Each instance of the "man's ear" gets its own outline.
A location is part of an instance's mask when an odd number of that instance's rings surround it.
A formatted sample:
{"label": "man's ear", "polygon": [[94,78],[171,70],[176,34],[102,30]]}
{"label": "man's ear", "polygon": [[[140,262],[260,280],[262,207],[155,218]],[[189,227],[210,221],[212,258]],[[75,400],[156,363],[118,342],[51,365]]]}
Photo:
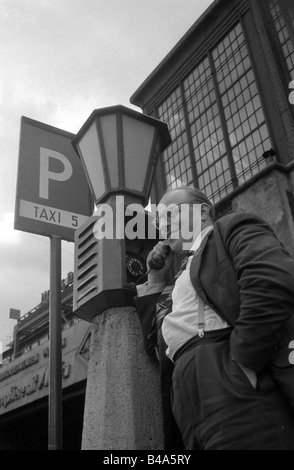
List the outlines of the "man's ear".
{"label": "man's ear", "polygon": [[210,206],[208,204],[204,203],[202,203],[201,206],[201,219],[203,222],[206,221],[210,214]]}

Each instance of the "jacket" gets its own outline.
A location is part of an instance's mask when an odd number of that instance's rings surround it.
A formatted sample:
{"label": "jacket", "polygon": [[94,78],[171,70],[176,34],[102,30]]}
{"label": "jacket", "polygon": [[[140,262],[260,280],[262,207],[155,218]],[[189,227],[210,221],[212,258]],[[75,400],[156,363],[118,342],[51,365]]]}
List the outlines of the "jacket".
{"label": "jacket", "polygon": [[[199,296],[233,327],[230,339],[230,350],[232,357],[241,364],[258,372],[271,369],[274,377],[278,381],[282,375],[282,389],[287,383],[285,393],[289,398],[294,409],[294,369],[289,362],[289,341],[294,338],[294,261],[279,240],[273,229],[262,219],[251,213],[237,213],[228,215],[215,222],[213,231],[202,241],[201,249],[191,262],[190,271],[191,282]],[[156,305],[158,293],[136,299],[137,310],[141,322],[145,347],[149,354],[153,354],[153,346],[148,340]],[[161,357],[161,362],[166,363],[166,358]],[[285,375],[285,368],[290,370]]]}

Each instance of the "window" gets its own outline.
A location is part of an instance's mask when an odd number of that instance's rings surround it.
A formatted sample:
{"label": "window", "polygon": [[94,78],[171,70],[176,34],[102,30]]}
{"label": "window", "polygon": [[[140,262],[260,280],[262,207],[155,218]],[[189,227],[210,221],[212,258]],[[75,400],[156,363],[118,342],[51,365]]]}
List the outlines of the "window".
{"label": "window", "polygon": [[197,175],[199,189],[204,190],[208,197],[215,203],[267,165],[262,156],[265,150],[272,148],[267,127],[241,24],[239,22],[189,74],[178,87],[158,108],[158,117],[168,123],[172,139],[172,143],[163,155],[167,186],[173,188],[183,184],[194,184],[193,174]]}
{"label": "window", "polygon": [[172,188],[183,185],[192,184],[193,180],[188,146],[187,139],[187,134],[185,126],[183,104],[182,102],[180,88],[178,87],[162,104],[158,109],[159,118],[168,124],[169,129],[172,141],[172,143],[163,154],[163,159],[164,171],[167,178],[167,186]]}
{"label": "window", "polygon": [[288,24],[294,26],[294,16],[293,9],[288,9],[282,10],[281,6],[277,0],[271,0],[269,5],[271,14],[276,32],[277,33],[284,57],[285,57],[286,63],[288,69],[292,80],[294,80],[294,50],[293,43],[290,36]]}
{"label": "window", "polygon": [[208,57],[207,56],[188,77],[184,82],[184,91],[192,140],[194,156],[198,178],[199,188],[205,190],[208,197],[221,196],[226,195],[230,185],[230,174],[224,139],[223,131],[217,103],[216,94],[212,77],[211,69]]}
{"label": "window", "polygon": [[236,177],[239,185],[262,169],[266,164],[262,156],[265,150],[271,149],[271,145],[258,91],[241,25],[239,22],[234,29],[224,38],[212,52],[212,56],[216,69],[216,80],[219,88],[226,124]]}

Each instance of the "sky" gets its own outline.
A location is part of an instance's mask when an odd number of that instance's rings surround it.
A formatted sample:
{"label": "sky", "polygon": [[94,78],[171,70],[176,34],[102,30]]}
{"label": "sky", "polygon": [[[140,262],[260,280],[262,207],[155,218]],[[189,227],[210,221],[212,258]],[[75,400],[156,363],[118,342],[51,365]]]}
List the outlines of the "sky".
{"label": "sky", "polygon": [[[0,205],[0,351],[5,349],[16,322],[8,317],[10,308],[18,309],[24,315],[40,303],[42,292],[49,290],[50,260],[50,240],[46,237],[14,230],[14,215],[20,129],[20,118],[24,116],[76,134],[93,110],[97,108],[121,104],[142,111],[129,103],[131,96],[147,77],[164,58],[213,1],[209,0],[0,0]],[[74,244],[62,241],[62,278],[74,269]]]}

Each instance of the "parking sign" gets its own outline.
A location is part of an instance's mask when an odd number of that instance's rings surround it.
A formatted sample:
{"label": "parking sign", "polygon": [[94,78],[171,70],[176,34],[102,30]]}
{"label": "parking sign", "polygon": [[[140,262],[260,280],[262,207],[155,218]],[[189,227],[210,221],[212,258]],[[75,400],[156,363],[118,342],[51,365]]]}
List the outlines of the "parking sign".
{"label": "parking sign", "polygon": [[48,236],[55,235],[65,240],[74,241],[74,231],[86,221],[93,211],[93,201],[84,171],[80,160],[74,150],[71,143],[75,135],[65,131],[22,116],[21,123],[17,185],[15,217],[15,229]]}

